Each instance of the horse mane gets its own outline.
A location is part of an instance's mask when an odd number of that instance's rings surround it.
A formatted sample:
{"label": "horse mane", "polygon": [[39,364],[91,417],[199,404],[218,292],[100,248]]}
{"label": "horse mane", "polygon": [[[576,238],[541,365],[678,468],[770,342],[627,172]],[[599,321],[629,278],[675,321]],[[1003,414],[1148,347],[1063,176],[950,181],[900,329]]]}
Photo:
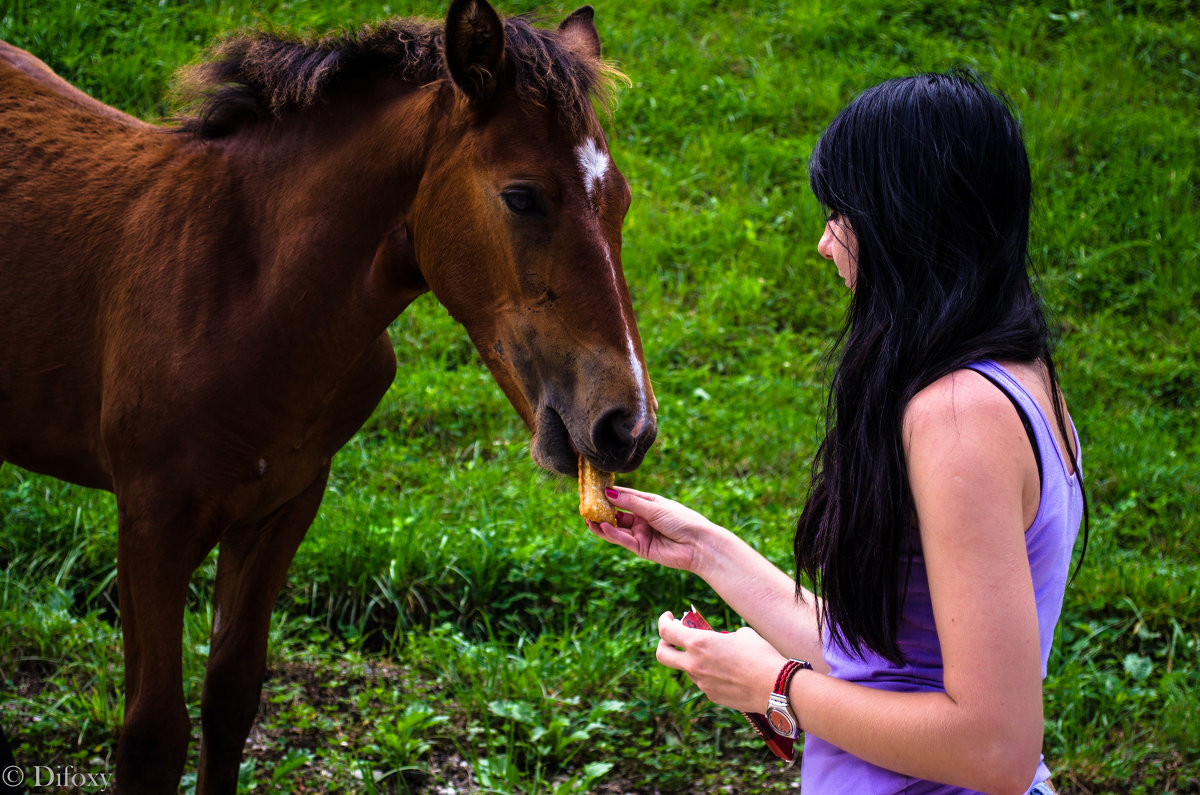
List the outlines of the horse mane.
{"label": "horse mane", "polygon": [[[334,97],[375,80],[392,76],[417,85],[451,86],[451,80],[443,54],[443,25],[424,20],[394,19],[363,27],[357,31],[333,33],[313,40],[269,31],[231,37],[216,49],[213,60],[183,70],[180,93],[185,106],[192,111],[180,117],[179,131],[204,139],[224,138],[263,119],[278,119],[322,105]],[[513,74],[518,95],[524,100],[556,109],[563,125],[578,135],[585,130],[593,98],[605,109],[611,108],[613,83],[624,76],[614,65],[602,59],[585,58],[565,48],[553,31],[534,27],[529,16],[516,16],[504,19],[506,68]]]}

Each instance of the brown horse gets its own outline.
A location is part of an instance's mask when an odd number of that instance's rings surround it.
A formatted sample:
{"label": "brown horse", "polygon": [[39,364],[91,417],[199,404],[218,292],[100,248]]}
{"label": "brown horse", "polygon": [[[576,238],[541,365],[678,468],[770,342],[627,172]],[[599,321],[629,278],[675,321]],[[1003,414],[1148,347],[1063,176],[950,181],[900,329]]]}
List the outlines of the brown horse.
{"label": "brown horse", "polygon": [[181,685],[181,631],[188,582],[196,566],[219,543],[211,645],[203,694],[199,792],[231,792],[262,686],[269,615],[294,553],[319,508],[333,455],[367,419],[394,377],[396,362],[386,326],[416,297],[430,291],[463,326],[531,434],[531,456],[542,467],[574,477],[580,453],[605,470],[628,471],[638,466],[656,433],[656,408],[620,263],[622,221],[630,201],[629,185],[613,164],[593,104],[617,74],[602,60],[591,8],[578,9],[553,30],[535,28],[522,18],[501,19],[485,0],[454,0],[443,25],[401,20],[311,43],[266,35],[233,39],[191,77],[201,99],[195,115],[170,128],[143,123],[81,94],[30,54],[0,43],[0,460],[115,494],[118,507],[118,583],[128,691],[115,771],[121,792],[169,792],[178,786],[191,733]]}

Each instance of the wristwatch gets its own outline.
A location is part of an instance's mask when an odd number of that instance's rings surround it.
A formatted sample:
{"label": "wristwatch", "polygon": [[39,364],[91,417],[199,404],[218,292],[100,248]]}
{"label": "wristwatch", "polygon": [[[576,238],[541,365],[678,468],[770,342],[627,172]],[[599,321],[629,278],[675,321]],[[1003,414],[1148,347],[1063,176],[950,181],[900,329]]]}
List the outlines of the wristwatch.
{"label": "wristwatch", "polygon": [[787,692],[790,681],[797,671],[803,669],[812,670],[812,665],[805,661],[790,658],[780,671],[769,699],[768,706],[765,713],[768,723],[777,734],[793,739],[798,739],[800,732],[799,724],[790,706]]}

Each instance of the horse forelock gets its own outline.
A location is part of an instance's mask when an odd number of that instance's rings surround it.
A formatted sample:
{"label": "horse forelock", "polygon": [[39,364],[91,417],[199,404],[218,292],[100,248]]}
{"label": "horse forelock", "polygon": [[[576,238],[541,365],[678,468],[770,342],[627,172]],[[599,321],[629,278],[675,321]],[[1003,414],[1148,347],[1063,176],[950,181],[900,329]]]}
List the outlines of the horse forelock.
{"label": "horse forelock", "polygon": [[[181,131],[204,138],[218,138],[232,135],[252,122],[269,118],[284,119],[288,114],[308,110],[373,81],[396,77],[416,85],[448,87],[452,82],[443,57],[443,25],[422,20],[388,20],[353,32],[333,34],[314,40],[273,33],[261,33],[232,37],[217,48],[214,59],[183,71],[180,96],[190,112],[181,117]],[[523,101],[554,108],[562,125],[578,136],[588,132],[594,99],[607,111],[611,106],[614,83],[624,75],[610,63],[570,51],[553,31],[534,27],[529,18],[519,16],[505,19],[505,68],[510,71],[516,93]]]}

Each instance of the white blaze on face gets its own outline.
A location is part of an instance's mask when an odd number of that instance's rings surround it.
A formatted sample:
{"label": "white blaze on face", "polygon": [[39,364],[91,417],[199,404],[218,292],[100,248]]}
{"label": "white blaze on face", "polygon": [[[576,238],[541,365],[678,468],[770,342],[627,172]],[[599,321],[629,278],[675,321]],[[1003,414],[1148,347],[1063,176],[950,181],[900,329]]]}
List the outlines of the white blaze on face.
{"label": "white blaze on face", "polygon": [[[645,387],[645,375],[633,341],[633,322],[631,318],[627,318],[623,308],[620,319],[624,329],[626,348],[630,370],[633,374],[638,392],[638,403],[643,416],[648,416],[649,409]],[[616,267],[611,258],[607,245],[605,245],[605,260],[609,266],[613,290],[619,290],[619,279]]]}
{"label": "white blaze on face", "polygon": [[610,165],[610,160],[607,153],[598,147],[595,139],[589,138],[582,144],[576,147],[576,156],[583,174],[585,189],[590,199],[595,202],[600,185]]}
{"label": "white blaze on face", "polygon": [[[598,193],[611,163],[608,153],[599,148],[595,139],[590,138],[576,147],[576,154],[583,176],[584,186],[591,202],[595,205]],[[623,310],[620,319],[624,328],[627,353],[631,372],[638,389],[639,404],[644,416],[648,415],[649,409],[645,386],[645,375],[633,341],[633,321]],[[608,265],[612,289],[617,292],[620,288],[620,279],[606,240],[603,244],[605,260]]]}

